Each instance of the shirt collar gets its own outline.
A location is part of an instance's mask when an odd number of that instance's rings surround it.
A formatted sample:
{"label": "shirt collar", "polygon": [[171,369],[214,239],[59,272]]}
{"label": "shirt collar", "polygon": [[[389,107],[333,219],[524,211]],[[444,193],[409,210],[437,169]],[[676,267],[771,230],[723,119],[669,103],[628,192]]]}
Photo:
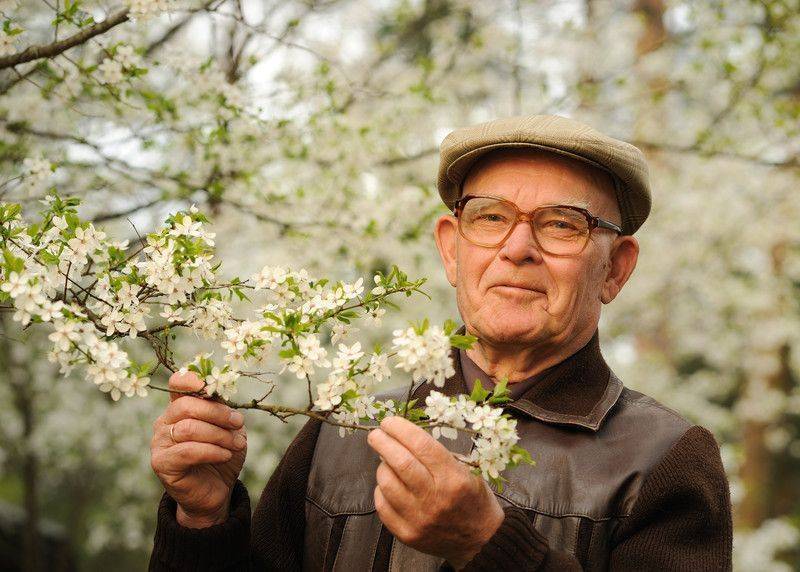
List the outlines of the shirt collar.
{"label": "shirt collar", "polygon": [[[609,368],[600,351],[598,329],[593,336],[585,346],[561,362],[519,383],[525,384],[527,388],[512,402],[505,404],[505,408],[547,423],[577,426],[596,432],[611,409],[617,401],[624,385]],[[461,351],[452,347],[451,355],[456,373],[446,380],[442,392],[449,395],[470,392],[472,383],[467,387],[464,370],[466,365],[467,376],[477,375],[485,387],[492,387],[493,381]],[[416,398],[423,398],[434,388],[424,383],[413,392]],[[463,334],[466,330],[463,325],[458,332]]]}

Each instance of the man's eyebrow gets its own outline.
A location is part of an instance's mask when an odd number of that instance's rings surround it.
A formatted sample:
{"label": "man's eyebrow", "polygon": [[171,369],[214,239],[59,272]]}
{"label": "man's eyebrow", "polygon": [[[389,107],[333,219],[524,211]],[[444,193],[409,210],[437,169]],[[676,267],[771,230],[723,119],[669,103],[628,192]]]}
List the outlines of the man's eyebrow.
{"label": "man's eyebrow", "polygon": [[549,203],[550,206],[559,205],[573,206],[589,210],[591,206],[589,202],[581,200],[566,200],[556,203]]}

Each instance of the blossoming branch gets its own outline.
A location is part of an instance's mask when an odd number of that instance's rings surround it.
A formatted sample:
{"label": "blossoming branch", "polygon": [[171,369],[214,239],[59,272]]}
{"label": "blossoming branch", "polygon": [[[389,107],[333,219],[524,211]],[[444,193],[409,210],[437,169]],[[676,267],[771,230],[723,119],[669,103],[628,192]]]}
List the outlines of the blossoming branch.
{"label": "blossoming branch", "polygon": [[[390,353],[377,346],[367,353],[359,341],[344,343],[355,319],[378,326],[394,295],[420,293],[424,279],[412,281],[395,266],[389,274],[375,273],[368,291],[362,277],[352,283],[312,278],[306,270],[267,266],[244,281],[238,277],[222,280],[217,274],[222,263],[214,262],[215,235],[203,226],[209,221],[195,206],[168,217],[160,230],[146,235],[136,247],[110,240],[104,232],[78,218],[79,199],[49,194],[39,223],[25,224],[18,204],[0,202],[0,236],[3,252],[0,300],[24,328],[37,323],[51,328],[49,360],[59,364],[62,375],[82,366],[86,378],[114,399],[147,395],[151,377],[161,366],[169,371],[195,372],[205,385],[197,396],[216,399],[234,408],[262,410],[282,419],[303,414],[340,427],[340,433],[372,429],[384,416],[400,414],[433,431],[434,437],[456,438],[458,430],[469,432],[476,444],[469,458],[462,459],[480,470],[485,478],[500,483],[500,470],[532,459],[517,445],[516,422],[496,406],[508,400],[504,383],[491,394],[477,384],[472,395],[452,398],[433,390],[420,408],[410,398],[414,383],[427,382],[439,387],[454,373],[450,347],[469,348],[475,338],[455,333],[456,323],[448,321],[441,327],[424,322],[394,332]],[[306,386],[309,401],[302,408],[268,402],[277,376],[287,370]],[[374,385],[391,376],[390,357],[398,368],[412,375],[407,399],[403,402],[375,400]],[[173,343],[180,329],[186,329],[218,348],[180,365],[174,354]],[[138,338],[146,341],[156,361],[139,364],[121,345]],[[243,377],[261,385],[260,398],[237,402],[233,398]],[[328,330],[336,352],[330,355],[321,337]],[[235,316],[234,299],[248,310],[246,317]],[[268,366],[277,362],[278,372]],[[264,295],[258,304],[252,298]]]}

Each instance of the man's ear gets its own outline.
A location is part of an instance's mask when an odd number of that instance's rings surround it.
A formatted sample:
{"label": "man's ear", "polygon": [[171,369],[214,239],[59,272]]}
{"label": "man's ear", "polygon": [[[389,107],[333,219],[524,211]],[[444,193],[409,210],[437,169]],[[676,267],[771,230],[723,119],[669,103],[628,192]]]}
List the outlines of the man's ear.
{"label": "man's ear", "polygon": [[607,304],[614,300],[621,290],[634,270],[638,259],[639,247],[637,239],[629,235],[624,235],[615,239],[609,255],[610,265],[607,272],[601,293],[601,299],[602,303]]}
{"label": "man's ear", "polygon": [[449,282],[454,288],[456,285],[457,268],[456,255],[457,229],[457,219],[452,215],[442,215],[437,219],[434,230],[434,238]]}

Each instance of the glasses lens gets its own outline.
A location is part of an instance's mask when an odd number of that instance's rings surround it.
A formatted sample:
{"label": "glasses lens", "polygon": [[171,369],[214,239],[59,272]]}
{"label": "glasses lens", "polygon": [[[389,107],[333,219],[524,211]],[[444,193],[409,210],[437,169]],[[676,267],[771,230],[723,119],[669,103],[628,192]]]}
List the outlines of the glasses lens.
{"label": "glasses lens", "polygon": [[534,219],[534,227],[540,244],[543,249],[553,254],[573,254],[581,251],[587,239],[590,230],[588,221],[580,212],[564,208],[552,207],[539,210]]}
{"label": "glasses lens", "polygon": [[500,242],[515,222],[516,214],[515,209],[507,203],[490,197],[476,197],[468,200],[464,206],[459,219],[459,224],[464,235],[468,240],[487,245],[492,245]]}

